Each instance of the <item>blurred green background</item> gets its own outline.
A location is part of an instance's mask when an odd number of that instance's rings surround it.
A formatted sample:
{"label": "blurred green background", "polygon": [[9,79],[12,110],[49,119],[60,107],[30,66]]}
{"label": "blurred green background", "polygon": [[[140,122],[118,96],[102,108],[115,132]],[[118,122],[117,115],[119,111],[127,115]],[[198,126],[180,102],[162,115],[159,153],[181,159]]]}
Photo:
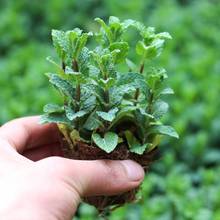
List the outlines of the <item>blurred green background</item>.
{"label": "blurred green background", "polygon": [[[96,26],[93,20],[97,16],[106,19],[111,15],[117,16],[122,19],[131,18],[139,20],[150,26],[155,26],[158,31],[169,31],[174,39],[168,43],[159,61],[160,65],[165,67],[168,71],[170,84],[175,91],[175,95],[169,99],[170,105],[170,113],[165,120],[176,128],[180,135],[180,140],[165,139],[161,146],[162,158],[154,165],[146,176],[142,189],[142,199],[138,204],[128,205],[115,211],[109,218],[113,220],[220,220],[220,97],[220,0],[101,0],[85,0],[81,1],[73,0],[49,0],[45,1],[33,0],[21,0],[17,1],[9,0],[0,0],[0,124],[17,117],[42,113],[42,106],[52,100],[56,103],[59,99],[55,91],[48,86],[47,79],[43,73],[51,70],[51,65],[45,60],[46,56],[55,54],[51,44],[50,31],[54,28],[67,30],[77,26],[89,30],[94,30]],[[93,208],[87,205],[81,205],[74,219],[98,219],[97,214]]]}

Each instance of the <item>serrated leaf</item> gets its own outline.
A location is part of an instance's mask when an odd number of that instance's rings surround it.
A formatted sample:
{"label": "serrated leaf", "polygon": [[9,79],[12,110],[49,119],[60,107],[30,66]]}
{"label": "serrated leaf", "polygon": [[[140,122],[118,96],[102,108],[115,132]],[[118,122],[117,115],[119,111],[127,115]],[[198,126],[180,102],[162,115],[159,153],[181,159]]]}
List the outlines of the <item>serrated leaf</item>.
{"label": "serrated leaf", "polygon": [[146,46],[144,42],[143,41],[139,41],[136,46],[136,53],[146,59],[146,58],[151,59],[157,56],[158,54],[157,48],[156,47],[151,45],[152,46]]}
{"label": "serrated leaf", "polygon": [[93,35],[92,34],[91,32],[87,33],[83,33],[78,39],[76,43],[74,54],[74,58],[77,59],[80,53],[86,44],[89,36]]}
{"label": "serrated leaf", "polygon": [[96,112],[98,116],[102,118],[103,120],[108,121],[110,122],[114,120],[115,117],[117,112],[118,112],[118,108],[115,108],[113,109],[108,112],[98,111]]}
{"label": "serrated leaf", "polygon": [[87,112],[90,112],[95,108],[96,104],[96,97],[94,95],[90,95],[90,96],[85,97],[87,98],[82,97],[81,100],[80,106],[80,110],[83,110]]}
{"label": "serrated leaf", "polygon": [[121,74],[118,80],[116,85],[124,91],[124,93],[127,93],[129,90],[132,91],[132,89],[136,89],[138,88],[142,91],[143,91],[146,96],[148,89],[146,81],[143,75],[138,73],[134,73],[128,72],[130,73]]}
{"label": "serrated leaf", "polygon": [[67,118],[71,121],[77,118],[83,117],[83,116],[87,114],[87,112],[83,110],[81,111],[76,112],[69,106],[65,106],[65,110]]}
{"label": "serrated leaf", "polygon": [[51,57],[47,57],[46,60],[55,66],[58,72],[62,75],[64,74],[64,70],[62,69],[61,65],[57,64]]}
{"label": "serrated leaf", "polygon": [[96,111],[93,111],[88,117],[83,126],[83,128],[84,128],[91,131],[98,129],[99,127],[103,127],[104,125],[102,123],[99,119],[96,113]]}
{"label": "serrated leaf", "polygon": [[64,31],[56,30],[53,29],[52,32],[52,36],[53,44],[57,52],[57,53],[62,60],[64,60],[66,55],[66,53],[68,49],[67,41],[66,36]]}
{"label": "serrated leaf", "polygon": [[109,25],[120,24],[120,19],[119,18],[114,16],[110,16],[109,19]]}
{"label": "serrated leaf", "polygon": [[80,72],[76,72],[71,69],[73,68],[71,68],[67,66],[66,66],[65,70],[65,74],[70,75],[81,75],[81,73]]}
{"label": "serrated leaf", "polygon": [[134,86],[133,85],[125,84],[127,85],[122,85],[117,87],[115,86],[109,89],[109,101],[111,105],[112,106],[119,105],[123,99],[123,98],[125,95],[135,91],[136,90]]}
{"label": "serrated leaf", "polygon": [[161,125],[156,125],[152,126],[149,132],[149,134],[160,134],[170,136],[175,138],[179,138],[179,136],[173,127],[169,126]]}
{"label": "serrated leaf", "polygon": [[111,50],[109,51],[119,50],[119,51],[116,55],[115,59],[115,63],[119,63],[124,61],[127,56],[129,48],[129,46],[127,42],[115,42],[111,44],[109,48]]}
{"label": "serrated leaf", "polygon": [[70,125],[70,122],[65,115],[66,114],[60,113],[53,113],[49,114],[45,114],[41,116],[40,121],[41,124],[50,123],[62,123]]}
{"label": "serrated leaf", "polygon": [[128,27],[133,26],[135,25],[136,21],[131,19],[126,19],[128,20],[124,20],[122,23],[122,25],[123,29],[127,29]]}
{"label": "serrated leaf", "polygon": [[59,76],[57,74],[49,73],[47,75],[49,78],[50,83],[54,85],[57,88],[65,95],[72,98],[75,96],[75,90],[72,86],[68,81],[63,79]]}
{"label": "serrated leaf", "polygon": [[43,111],[46,113],[60,113],[64,112],[64,110],[63,106],[60,106],[56,104],[48,104],[44,106]]}
{"label": "serrated leaf", "polygon": [[168,87],[169,88],[164,88],[166,89],[162,90],[160,94],[163,95],[167,95],[174,94],[174,93],[173,89]]}
{"label": "serrated leaf", "polygon": [[97,146],[103,150],[108,153],[112,152],[116,147],[118,143],[118,135],[112,132],[109,132],[105,133],[104,138],[103,138],[99,135],[101,134],[96,133],[92,134],[92,139]]}
{"label": "serrated leaf", "polygon": [[129,106],[122,108],[117,114],[117,116],[115,118],[112,122],[109,128],[111,128],[115,126],[120,123],[120,121],[124,120],[131,121],[135,121],[135,118],[133,112],[139,107],[135,106]]}
{"label": "serrated leaf", "polygon": [[95,21],[99,23],[101,25],[102,29],[106,35],[110,43],[112,43],[112,41],[113,37],[109,27],[107,26],[103,20],[99,18],[95,18]]}
{"label": "serrated leaf", "polygon": [[116,79],[114,78],[109,77],[109,78],[105,80],[106,79],[101,79],[97,81],[99,81],[99,85],[107,90],[115,84]]}
{"label": "serrated leaf", "polygon": [[163,32],[156,34],[157,39],[158,38],[165,39],[172,39],[172,36],[167,32]]}
{"label": "serrated leaf", "polygon": [[127,142],[129,146],[129,151],[137,154],[142,155],[145,151],[149,145],[150,144],[146,143],[142,145],[136,138],[128,129],[126,132],[125,130],[125,135]]}
{"label": "serrated leaf", "polygon": [[79,54],[78,59],[79,70],[84,76],[88,76],[89,70],[89,60],[90,56],[89,49],[85,47],[84,46]]}
{"label": "serrated leaf", "polygon": [[169,106],[167,103],[161,100],[157,100],[159,101],[156,101],[153,107],[154,111],[153,109],[154,112],[153,115],[156,119],[160,119],[163,115],[167,113]]}

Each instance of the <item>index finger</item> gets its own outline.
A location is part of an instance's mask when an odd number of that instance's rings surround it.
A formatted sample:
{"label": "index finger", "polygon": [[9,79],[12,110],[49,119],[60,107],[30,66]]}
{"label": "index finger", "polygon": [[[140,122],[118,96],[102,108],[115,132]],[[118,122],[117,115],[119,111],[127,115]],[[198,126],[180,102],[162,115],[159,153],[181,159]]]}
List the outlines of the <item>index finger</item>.
{"label": "index finger", "polygon": [[47,124],[43,125],[39,124],[40,117],[38,116],[29,116],[31,117],[26,117],[13,120],[5,124],[1,127],[0,128],[0,138],[7,141],[20,153],[28,149],[40,146],[47,144],[57,143],[59,140],[59,131],[56,125],[57,124]]}

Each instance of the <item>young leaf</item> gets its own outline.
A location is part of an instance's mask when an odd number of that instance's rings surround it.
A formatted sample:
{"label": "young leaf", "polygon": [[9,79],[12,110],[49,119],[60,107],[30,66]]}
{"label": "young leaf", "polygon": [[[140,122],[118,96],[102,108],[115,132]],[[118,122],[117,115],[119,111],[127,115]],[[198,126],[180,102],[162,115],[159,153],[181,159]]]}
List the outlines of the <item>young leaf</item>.
{"label": "young leaf", "polygon": [[129,50],[129,46],[127,42],[115,42],[111,44],[109,48],[110,50],[111,51],[118,50],[120,51],[116,54],[115,63],[120,63],[124,61],[127,56],[128,50]]}
{"label": "young leaf", "polygon": [[125,136],[130,149],[130,153],[131,152],[141,155],[143,154],[149,145],[150,144],[146,143],[142,145],[136,138],[128,129],[126,132],[125,130]]}
{"label": "young leaf", "polygon": [[172,94],[170,95],[174,94],[174,93],[173,89],[168,87],[169,88],[165,88],[165,89],[161,91],[160,95],[169,95]]}
{"label": "young leaf", "polygon": [[57,53],[62,60],[64,60],[65,59],[67,50],[68,50],[67,39],[64,31],[56,30],[52,30],[52,38],[54,46],[57,52]]}
{"label": "young leaf", "polygon": [[154,112],[153,115],[156,119],[160,119],[163,115],[167,113],[169,106],[167,103],[161,100],[157,100],[159,101],[156,101],[153,107],[154,111],[153,109]]}
{"label": "young leaf", "polygon": [[63,123],[69,125],[70,125],[70,122],[65,115],[66,114],[60,113],[52,113],[50,114],[45,114],[41,116],[40,121],[41,124],[50,123]]}
{"label": "young leaf", "polygon": [[108,39],[109,43],[112,43],[113,37],[109,27],[107,26],[103,20],[99,18],[95,18],[95,22],[96,20],[101,26],[103,31],[106,35]]}
{"label": "young leaf", "polygon": [[83,128],[88,129],[86,130],[92,131],[104,126],[102,122],[99,120],[98,115],[97,116],[95,109],[88,117],[83,126]]}
{"label": "young leaf", "polygon": [[175,130],[171,126],[159,125],[156,125],[152,126],[149,132],[149,134],[160,134],[170,136],[170,137],[179,138],[179,136]]}
{"label": "young leaf", "polygon": [[105,133],[104,138],[103,139],[100,135],[100,134],[95,133],[92,135],[92,139],[97,146],[103,150],[108,153],[112,152],[116,147],[118,143],[118,135],[112,132],[109,132]]}
{"label": "young leaf", "polygon": [[82,110],[82,111],[75,112],[70,106],[65,106],[66,117],[71,121],[77,118],[83,117],[83,116],[87,114],[87,112]]}
{"label": "young leaf", "polygon": [[44,106],[43,111],[46,113],[60,113],[64,112],[64,110],[63,106],[60,106],[56,104],[48,104]]}
{"label": "young leaf", "polygon": [[110,122],[114,120],[115,116],[118,111],[118,108],[115,108],[113,109],[108,112],[98,111],[96,112],[98,116],[102,118],[103,120],[108,121]]}
{"label": "young leaf", "polygon": [[47,74],[47,75],[49,78],[49,82],[55,86],[57,88],[65,95],[72,98],[73,97],[75,96],[75,90],[71,84],[66,80],[62,79],[61,77],[56,74],[50,73]]}

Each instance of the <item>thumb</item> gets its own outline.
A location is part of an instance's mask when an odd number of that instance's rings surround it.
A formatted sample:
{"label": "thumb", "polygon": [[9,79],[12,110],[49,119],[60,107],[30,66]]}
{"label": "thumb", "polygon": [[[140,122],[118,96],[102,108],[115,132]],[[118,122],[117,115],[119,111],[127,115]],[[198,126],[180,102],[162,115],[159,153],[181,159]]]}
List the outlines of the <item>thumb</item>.
{"label": "thumb", "polygon": [[51,157],[41,161],[59,178],[60,178],[79,194],[80,197],[85,196],[108,195],[113,195],[128,191],[138,186],[144,178],[144,171],[142,167],[134,161],[128,160],[96,160],[92,161],[74,160],[66,159],[59,157]]}

